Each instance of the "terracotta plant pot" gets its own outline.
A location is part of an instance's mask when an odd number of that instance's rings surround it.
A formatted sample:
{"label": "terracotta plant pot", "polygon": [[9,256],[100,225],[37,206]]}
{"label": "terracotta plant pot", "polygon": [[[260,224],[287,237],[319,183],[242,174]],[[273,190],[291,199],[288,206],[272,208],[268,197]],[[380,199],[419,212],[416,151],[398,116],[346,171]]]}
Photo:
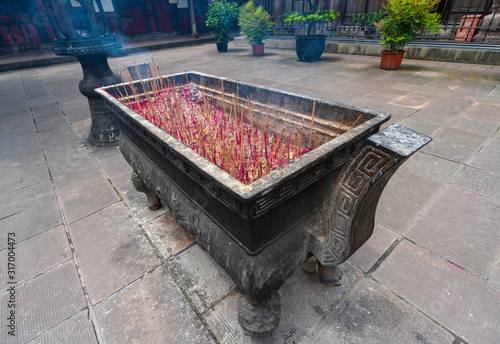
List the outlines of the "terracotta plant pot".
{"label": "terracotta plant pot", "polygon": [[300,61],[305,62],[314,62],[320,59],[323,53],[325,46],[326,36],[322,35],[316,35],[312,36],[296,36],[296,53]]}
{"label": "terracotta plant pot", "polygon": [[217,49],[219,53],[227,52],[228,48],[228,42],[216,42]]}
{"label": "terracotta plant pot", "polygon": [[259,43],[257,44],[252,44],[252,52],[254,56],[262,56],[264,53],[264,43]]}
{"label": "terracotta plant pot", "polygon": [[402,50],[397,52],[382,51],[382,55],[381,60],[380,67],[385,70],[398,70],[401,65],[404,55],[406,51]]}

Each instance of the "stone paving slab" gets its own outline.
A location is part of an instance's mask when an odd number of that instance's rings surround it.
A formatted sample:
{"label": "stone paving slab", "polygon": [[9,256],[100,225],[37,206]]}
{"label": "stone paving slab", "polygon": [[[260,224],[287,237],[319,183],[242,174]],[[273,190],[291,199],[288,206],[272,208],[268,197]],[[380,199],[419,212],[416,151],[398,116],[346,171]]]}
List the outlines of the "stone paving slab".
{"label": "stone paving slab", "polygon": [[2,171],[2,177],[8,176],[12,174],[21,174],[25,170],[31,169],[38,166],[46,164],[45,158],[43,152],[41,151],[29,155],[25,155],[21,157],[0,162],[0,171]]}
{"label": "stone paving slab", "polygon": [[374,273],[373,277],[400,297],[406,300],[436,321],[463,339],[469,344],[490,343],[500,342],[500,291],[467,272],[422,248],[403,240],[390,255]]}
{"label": "stone paving slab", "polygon": [[500,126],[500,115],[499,117],[500,109],[500,105],[496,104],[492,104],[477,102],[464,112],[461,117],[494,123],[498,126]]}
{"label": "stone paving slab", "polygon": [[[9,336],[4,329],[6,329],[6,316],[0,317],[0,325],[2,329],[0,334],[1,342],[6,344],[17,343],[24,343],[38,336],[86,307],[86,303],[82,288],[75,265],[72,261],[69,261],[15,288],[16,302],[16,315],[17,333],[15,337]],[[9,291],[0,294],[0,304],[6,305],[9,295]]]}
{"label": "stone paving slab", "polygon": [[[111,178],[123,174],[127,172],[132,174],[132,169],[121,153],[119,147],[88,147],[87,152],[89,153],[89,157],[94,158],[102,169],[108,178]],[[86,123],[84,121],[82,128],[83,130],[87,130],[88,127],[84,124],[90,124],[90,122]]]}
{"label": "stone paving slab", "polygon": [[[16,233],[17,242],[20,242],[38,234],[62,224],[62,220],[58,204],[56,199],[51,199],[20,212],[0,220],[0,232],[5,233],[12,231]],[[2,235],[0,238],[0,249],[7,247],[7,237]]]}
{"label": "stone paving slab", "polygon": [[500,232],[497,227],[500,222],[500,204],[464,190],[453,187],[447,187],[432,204],[406,232],[405,236],[443,257],[476,274],[486,279],[496,259],[500,254]]}
{"label": "stone paving slab", "polygon": [[70,124],[62,113],[53,114],[41,117],[37,117],[35,120],[38,134],[39,133],[57,128],[63,128],[68,129],[70,128]]}
{"label": "stone paving slab", "polygon": [[443,188],[445,184],[441,182],[404,169],[400,169],[394,175],[382,193],[377,209],[376,218],[377,222],[394,231],[401,234],[438,192]]}
{"label": "stone paving slab", "polygon": [[455,92],[441,97],[423,108],[426,110],[439,114],[448,114],[457,116],[464,111],[474,104],[476,100],[474,96],[467,93],[459,92]]}
{"label": "stone paving slab", "polygon": [[469,161],[469,165],[476,167],[488,172],[494,173],[498,173],[500,170],[500,138],[494,138],[487,142],[479,152]]}
{"label": "stone paving slab", "polygon": [[413,172],[445,182],[450,182],[459,172],[464,167],[461,164],[445,159],[421,152],[417,152],[404,163],[401,167],[401,169]]}
{"label": "stone paving slab", "polygon": [[3,176],[0,176],[0,195],[27,187],[50,179],[47,166],[45,164],[41,164],[32,168],[23,170],[23,171],[17,174],[11,174]]}
{"label": "stone paving slab", "polygon": [[53,148],[46,148],[44,152],[47,159],[51,175],[55,179],[60,177],[68,173],[76,173],[85,169],[94,169],[99,170],[98,164],[88,156],[86,147],[78,142],[73,142],[75,143]]}
{"label": "stone paving slab", "polygon": [[192,235],[177,224],[171,212],[167,210],[163,214],[156,218],[143,224],[142,226],[152,242],[164,259],[168,259],[189,247],[195,244],[196,240]]}
{"label": "stone paving slab", "polygon": [[478,169],[470,167],[465,167],[457,176],[452,183],[473,193],[477,193],[482,195],[496,200],[500,200],[500,189],[498,186],[500,182],[500,174],[494,174]]}
{"label": "stone paving slab", "polygon": [[350,343],[397,344],[403,343],[408,344],[465,344],[432,320],[379,284],[371,280],[365,280],[351,296],[342,309],[336,313],[333,317],[315,337],[311,342],[315,344],[346,344]]}
{"label": "stone paving slab", "polygon": [[[20,284],[52,268],[73,257],[66,233],[63,227],[61,226],[50,230],[24,241],[18,241],[15,247],[16,271],[16,281]],[[3,269],[0,272],[0,292],[7,290],[10,286],[8,283],[9,277]],[[0,266],[7,267],[8,249],[4,249],[0,251]],[[15,239],[18,239],[16,230],[13,228],[9,231],[15,234]]]}
{"label": "stone paving slab", "polygon": [[46,332],[28,343],[26,344],[96,344],[98,343],[94,329],[88,315],[88,310],[85,309]]}
{"label": "stone paving slab", "polygon": [[33,126],[28,133],[23,133],[18,136],[4,135],[2,135],[3,139],[4,140],[0,140],[0,151],[6,149],[13,148],[17,146],[26,144],[30,142],[39,142],[39,138],[37,134],[36,135],[36,130]]}
{"label": "stone paving slab", "polygon": [[[0,151],[0,161],[6,161],[4,160],[14,159],[37,152],[43,150],[39,142],[35,140],[31,140],[24,144],[17,145],[13,147],[5,149]],[[30,129],[25,132],[20,133],[19,135],[25,134],[34,131]]]}
{"label": "stone paving slab", "polygon": [[327,317],[338,312],[337,306],[363,276],[361,272],[347,262],[341,265],[343,275],[340,286],[327,286],[320,282],[318,274],[307,274],[301,268],[287,279],[279,291],[281,299],[281,317],[279,326],[270,337],[260,340],[254,339],[244,334],[242,329],[237,322],[237,307],[238,299],[242,296],[239,292],[226,298],[206,314],[204,318],[222,344],[243,343],[281,344],[288,343],[301,343],[314,332],[318,325]]}
{"label": "stone paving slab", "polygon": [[195,307],[196,311],[200,313],[204,313],[216,303],[225,297],[230,292],[237,287],[220,266],[203,250],[197,245],[195,245],[176,256],[168,262],[168,269],[178,285],[189,298],[191,305]]}
{"label": "stone paving slab", "polygon": [[140,227],[134,222],[123,204],[117,203],[81,220],[69,225],[69,230],[74,246],[82,277],[92,304],[97,304],[107,297],[136,280],[161,263],[146,239],[142,234]]}
{"label": "stone paving slab", "polygon": [[349,262],[364,272],[367,273],[391,246],[398,240],[399,236],[390,230],[379,224],[375,224],[374,232],[369,240],[348,259]]}
{"label": "stone paving slab", "polygon": [[110,205],[119,201],[120,199],[109,182],[99,170],[91,169],[87,168],[64,174],[54,179],[58,196],[68,224],[70,224],[84,217],[94,213]]}
{"label": "stone paving slab", "polygon": [[36,97],[31,97],[29,101],[30,101],[30,105],[33,107],[37,106],[44,105],[51,103],[54,103],[54,98],[50,95],[42,95],[44,96]]}
{"label": "stone paving slab", "polygon": [[32,107],[33,114],[35,118],[36,118],[53,114],[60,113],[61,111],[56,102],[52,103]]}
{"label": "stone paving slab", "polygon": [[97,319],[100,328],[99,330],[105,342],[109,344],[134,343],[141,344],[145,343],[152,344],[196,344],[215,343],[208,331],[202,323],[168,273],[163,267],[159,267],[125,289],[114,295],[96,307]]}
{"label": "stone paving slab", "polygon": [[55,198],[54,187],[52,181],[46,181],[28,187],[5,194],[0,195],[0,220],[6,217],[23,211],[30,208],[41,205]]}
{"label": "stone paving slab", "polygon": [[400,123],[400,124],[409,128],[421,134],[427,135],[432,137],[435,131],[436,132],[440,127],[440,125],[429,123],[424,122],[412,119],[411,117],[403,119]]}
{"label": "stone paving slab", "polygon": [[421,149],[421,151],[427,153],[451,160],[461,163],[465,163],[477,152],[487,139],[487,136],[472,135],[468,132],[449,128],[442,128],[435,133],[431,142]]}

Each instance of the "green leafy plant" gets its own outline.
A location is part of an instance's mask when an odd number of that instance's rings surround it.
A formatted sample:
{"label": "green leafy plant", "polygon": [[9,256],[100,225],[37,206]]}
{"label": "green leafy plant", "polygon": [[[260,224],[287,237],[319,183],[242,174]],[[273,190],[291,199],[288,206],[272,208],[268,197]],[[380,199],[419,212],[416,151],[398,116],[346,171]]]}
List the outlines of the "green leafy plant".
{"label": "green leafy plant", "polygon": [[238,24],[243,36],[248,39],[251,44],[260,44],[268,35],[273,25],[274,25],[269,14],[260,6],[256,7],[251,0],[249,1],[241,7]]}
{"label": "green leafy plant", "polygon": [[369,13],[362,13],[357,15],[352,18],[351,26],[358,26],[367,33],[371,35],[375,34],[376,30],[375,23],[380,22],[386,15],[386,11],[380,10],[375,12]]}
{"label": "green leafy plant", "polygon": [[230,38],[229,34],[232,28],[238,17],[238,7],[237,3],[229,2],[226,0],[220,0],[220,2],[212,2],[208,8],[206,26],[210,28],[214,37],[216,37],[218,42],[229,42]]}
{"label": "green leafy plant", "polygon": [[432,33],[438,33],[440,30],[440,14],[435,12],[438,4],[439,0],[387,0],[383,6],[387,14],[382,20],[375,24],[379,29],[381,35],[381,39],[379,43],[385,46],[389,52],[396,52],[402,50],[407,44],[411,43],[415,40],[417,33],[423,30],[427,30]]}
{"label": "green leafy plant", "polygon": [[303,13],[291,12],[284,18],[283,22],[289,24],[298,23],[307,26],[307,35],[309,36],[316,31],[314,31],[318,23],[330,22],[336,19],[340,14],[332,10],[328,11],[315,11],[307,13]]}

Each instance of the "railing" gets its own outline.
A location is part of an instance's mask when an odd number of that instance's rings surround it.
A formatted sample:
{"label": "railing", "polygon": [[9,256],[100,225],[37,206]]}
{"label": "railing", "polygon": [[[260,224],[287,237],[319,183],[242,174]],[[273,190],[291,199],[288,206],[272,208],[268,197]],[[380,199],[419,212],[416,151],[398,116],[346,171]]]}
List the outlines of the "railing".
{"label": "railing", "polygon": [[[431,34],[427,32],[421,32],[416,41],[459,42],[489,44],[500,44],[500,0],[444,0],[439,3],[437,10],[441,13],[442,23],[441,32],[437,34]],[[330,0],[328,1],[319,1],[318,10],[333,10],[341,14],[334,22],[317,25],[317,34],[324,34],[331,38],[379,39],[379,34],[374,25],[361,25],[354,19],[362,13],[371,14],[383,8],[381,0]],[[292,11],[299,12],[309,12],[310,8],[308,0],[260,0],[260,4],[274,17],[276,24],[273,34],[277,36],[294,36],[303,32],[298,26],[283,24],[280,16],[284,13]]]}

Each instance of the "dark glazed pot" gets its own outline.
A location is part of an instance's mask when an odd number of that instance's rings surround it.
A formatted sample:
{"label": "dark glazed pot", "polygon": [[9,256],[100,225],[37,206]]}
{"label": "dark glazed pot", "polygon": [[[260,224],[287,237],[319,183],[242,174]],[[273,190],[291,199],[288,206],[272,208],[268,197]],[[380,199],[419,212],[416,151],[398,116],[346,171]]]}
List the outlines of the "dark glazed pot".
{"label": "dark glazed pot", "polygon": [[228,42],[216,42],[217,49],[219,53],[222,53],[227,52],[228,48]]}
{"label": "dark glazed pot", "polygon": [[264,53],[264,43],[259,43],[257,44],[252,44],[252,52],[254,56],[262,56]]}
{"label": "dark glazed pot", "polygon": [[296,52],[298,57],[300,61],[305,62],[314,62],[320,59],[323,53],[325,46],[326,36],[322,35],[315,35],[311,36],[296,36]]}
{"label": "dark glazed pot", "polygon": [[400,68],[404,55],[406,51],[402,50],[397,52],[382,51],[381,63],[380,64],[381,69],[388,70],[396,70]]}

